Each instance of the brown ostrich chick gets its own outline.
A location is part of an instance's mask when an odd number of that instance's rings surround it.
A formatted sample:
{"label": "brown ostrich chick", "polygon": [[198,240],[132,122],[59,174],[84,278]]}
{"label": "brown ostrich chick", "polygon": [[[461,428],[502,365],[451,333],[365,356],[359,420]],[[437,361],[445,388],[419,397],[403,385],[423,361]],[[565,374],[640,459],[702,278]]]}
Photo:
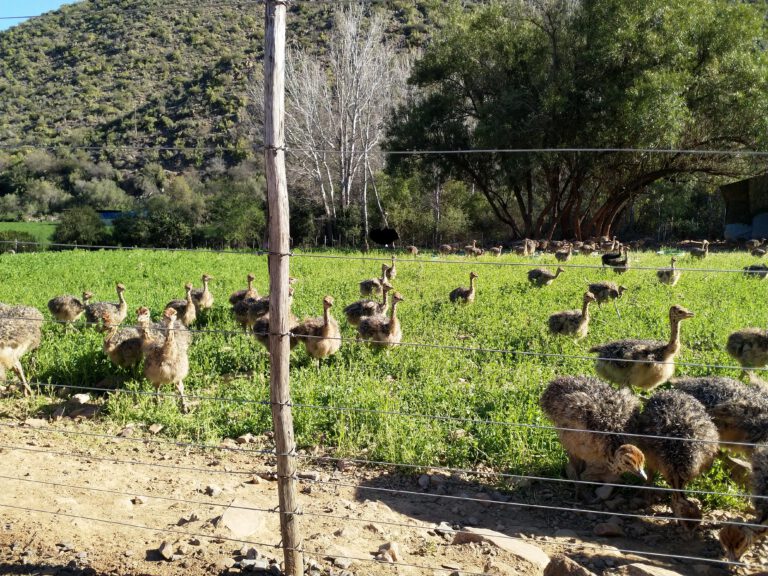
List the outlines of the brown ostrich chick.
{"label": "brown ostrich chick", "polygon": [[36,308],[28,306],[10,306],[0,303],[0,380],[6,380],[6,370],[13,370],[18,376],[21,382],[21,388],[25,396],[33,394],[29,385],[20,361],[21,357],[28,352],[37,348],[41,341],[41,328],[44,317]]}
{"label": "brown ostrich chick", "polygon": [[588,285],[588,289],[595,297],[598,304],[599,305],[608,301],[620,298],[627,288],[610,281],[602,281],[604,282],[591,283]]}
{"label": "brown ostrich chick", "polygon": [[528,279],[531,284],[538,287],[549,286],[561,273],[565,272],[563,268],[557,267],[555,274],[544,268],[537,268],[533,269],[528,272]]}
{"label": "brown ostrich chick", "polygon": [[584,292],[582,310],[571,310],[559,312],[551,315],[548,320],[549,331],[554,334],[567,335],[571,335],[579,339],[585,337],[588,332],[590,319],[589,312],[589,305],[596,300],[595,296],[590,292]]}
{"label": "brown ostrich chick", "polygon": [[318,359],[325,358],[334,354],[340,349],[342,343],[340,330],[337,322],[331,315],[330,310],[335,300],[328,295],[323,298],[323,316],[306,319],[297,326],[293,331],[297,338],[304,343],[307,353],[313,358]]}
{"label": "brown ostrich chick", "polygon": [[108,312],[104,312],[102,319],[104,324],[105,332],[103,344],[103,350],[112,363],[121,368],[129,368],[139,363],[143,357],[142,350],[142,340],[140,330],[134,327],[119,328],[119,324],[116,324]]}
{"label": "brown ostrich chick", "polygon": [[682,491],[690,482],[709,469],[718,451],[718,433],[715,425],[700,402],[691,396],[677,390],[664,390],[656,393],[647,400],[641,413],[633,422],[630,430],[637,435],[637,443],[645,455],[649,478],[653,479],[655,473],[659,471],[672,490],[672,508],[675,516],[682,519],[679,523],[690,532],[696,529],[703,516],[699,508],[693,501],[687,499]]}
{"label": "brown ostrich chick", "polygon": [[93,295],[91,292],[83,291],[81,300],[71,295],[64,295],[55,297],[48,301],[47,306],[53,317],[60,322],[72,323],[79,319],[85,311],[86,306]]}
{"label": "brown ostrich chick", "polygon": [[358,326],[358,332],[360,337],[364,340],[368,340],[374,345],[390,347],[399,344],[402,338],[402,330],[399,320],[396,315],[396,308],[399,302],[403,301],[404,299],[399,292],[394,292],[390,315],[388,317],[384,315],[380,315],[369,317],[362,319]]}
{"label": "brown ostrich chick", "polygon": [[[359,283],[360,292],[362,296],[373,295],[378,295],[382,293],[384,281],[387,279],[387,272],[391,269],[386,263],[382,263],[382,268],[381,277],[364,280]],[[392,266],[394,267],[394,258]]]}
{"label": "brown ostrich chick", "polygon": [[85,307],[85,316],[88,323],[97,327],[97,329],[103,329],[102,317],[105,312],[109,313],[114,322],[118,324],[122,323],[125,319],[127,315],[127,303],[124,296],[125,286],[121,283],[116,283],[116,290],[118,297],[118,303],[104,302],[97,302],[89,304]]}
{"label": "brown ostrich chick", "polygon": [[667,285],[672,286],[676,285],[679,280],[681,276],[681,272],[675,269],[675,264],[678,260],[674,257],[671,257],[670,269],[662,269],[657,271],[657,277],[660,282]]}
{"label": "brown ostrich chick", "polygon": [[258,298],[259,296],[258,291],[252,286],[256,276],[252,273],[247,274],[247,288],[243,290],[238,290],[232,293],[229,297],[229,301],[232,306],[234,306],[239,302],[247,298]]}
{"label": "brown ostrich chick", "polygon": [[631,421],[640,410],[640,400],[627,389],[618,390],[597,378],[565,376],[552,380],[543,392],[539,403],[546,415],[558,429],[557,433],[569,459],[568,475],[571,479],[593,481],[614,481],[625,472],[646,478],[644,468],[645,458],[641,450],[624,435]]}
{"label": "brown ostrich chick", "polygon": [[470,283],[469,287],[458,287],[451,291],[449,295],[449,298],[451,302],[469,303],[474,302],[476,293],[475,280],[479,276],[474,272],[470,272]]}
{"label": "brown ostrich chick", "polygon": [[383,286],[383,293],[382,302],[366,299],[360,300],[353,303],[344,308],[343,311],[349,323],[354,326],[357,326],[363,318],[377,315],[385,313],[388,308],[388,294],[394,288],[386,281]]}
{"label": "brown ostrich chick", "polygon": [[192,294],[193,290],[193,287],[191,283],[185,283],[186,298],[182,300],[180,299],[172,300],[166,304],[166,308],[173,308],[177,313],[177,318],[185,327],[189,327],[196,319],[196,308]]}
{"label": "brown ostrich chick", "polygon": [[670,308],[669,317],[671,332],[669,341],[643,340],[620,340],[592,347],[589,351],[598,354],[596,362],[596,371],[602,377],[621,386],[634,386],[646,390],[650,390],[663,383],[673,376],[675,368],[674,360],[680,349],[680,324],[683,320],[693,317],[693,313],[682,307],[675,305]]}
{"label": "brown ostrich chick", "polygon": [[203,289],[192,289],[192,299],[198,312],[203,309],[210,309],[213,305],[214,300],[213,295],[210,291],[209,287],[209,283],[213,278],[207,274],[203,274],[202,277]]}
{"label": "brown ostrich chick", "polygon": [[154,386],[157,392],[163,384],[173,383],[178,393],[182,411],[187,413],[188,407],[184,394],[184,386],[183,381],[189,373],[189,365],[187,345],[176,338],[176,311],[172,308],[168,308],[164,311],[162,324],[166,332],[165,338],[161,341],[153,337],[149,328],[149,309],[142,308],[138,318],[142,340],[142,348],[145,360],[144,365],[144,375]]}

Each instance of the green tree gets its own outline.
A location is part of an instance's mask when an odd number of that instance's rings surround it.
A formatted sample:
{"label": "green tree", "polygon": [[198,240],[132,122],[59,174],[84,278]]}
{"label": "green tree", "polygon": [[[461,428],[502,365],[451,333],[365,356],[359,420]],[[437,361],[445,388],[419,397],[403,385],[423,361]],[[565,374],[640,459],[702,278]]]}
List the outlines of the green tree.
{"label": "green tree", "polygon": [[[410,82],[418,88],[417,96],[392,117],[388,145],[392,149],[459,150],[463,149],[620,148],[732,149],[760,148],[768,132],[768,59],[765,52],[764,15],[757,4],[726,0],[698,0],[627,2],[620,0],[542,0],[535,2],[495,2],[469,10],[455,8],[448,22],[415,66]],[[391,165],[436,172],[472,183],[486,198],[495,216],[507,225],[514,236],[535,236],[608,234],[623,211],[653,183],[683,175],[736,176],[751,174],[756,168],[733,155],[586,153],[564,152],[560,153],[434,154],[416,159],[398,155],[391,156]]]}
{"label": "green tree", "polygon": [[88,245],[98,245],[104,238],[106,228],[99,216],[93,208],[87,207],[78,207],[66,211],[62,216],[54,232],[53,237],[54,242],[68,244],[74,243]]}

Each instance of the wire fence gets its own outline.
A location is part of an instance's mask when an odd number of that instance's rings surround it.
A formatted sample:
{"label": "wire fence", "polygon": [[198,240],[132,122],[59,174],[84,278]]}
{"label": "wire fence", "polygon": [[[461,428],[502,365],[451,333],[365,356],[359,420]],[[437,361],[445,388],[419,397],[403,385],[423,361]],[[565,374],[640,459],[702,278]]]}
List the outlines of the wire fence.
{"label": "wire fence", "polygon": [[[488,500],[484,498],[380,487],[313,478],[305,482],[332,488],[384,494],[417,500],[426,497],[445,501],[528,511],[561,513],[575,516],[614,517],[630,521],[673,522],[690,522],[688,518],[610,510],[511,500]],[[326,465],[342,461],[346,464],[374,469],[388,468],[467,476],[482,481],[524,481],[558,486],[627,488],[627,484],[468,469],[436,465],[430,462],[414,463],[306,454],[292,451],[289,455],[307,464]],[[497,426],[514,429],[606,435],[616,435],[610,431],[563,427],[531,423],[364,408],[356,406],[326,405],[291,402],[292,409],[299,410],[368,414],[410,420],[433,420],[460,425]],[[90,438],[95,441],[130,442],[143,445],[209,452],[220,451],[258,458],[273,458],[282,455],[272,448],[260,448],[168,440],[162,438],[103,433],[50,427],[24,429],[32,434],[51,436],[57,435]],[[50,450],[2,443],[3,450],[56,455],[62,457],[77,457],[129,466],[142,466],[201,474],[215,474],[243,476],[253,475],[253,471],[215,470],[191,466],[89,455],[61,450]],[[221,508],[233,506],[199,500],[63,483],[18,476],[0,475],[2,481],[94,492],[119,496],[135,496],[195,506],[210,505]],[[462,346],[425,342],[400,342],[398,346],[441,349],[469,353],[489,353],[559,359],[598,360],[596,356],[474,346]],[[123,388],[110,389],[73,383],[31,381],[31,385],[40,390],[74,391],[133,395],[140,397],[161,399],[176,398],[174,393]],[[646,493],[726,497],[757,501],[768,499],[768,495],[687,488],[677,489],[664,486],[638,485],[631,488]],[[422,532],[435,529],[430,525],[422,526],[373,518],[354,518],[327,513],[302,510],[298,515],[313,518],[405,528]],[[648,435],[623,432],[621,436],[628,439],[641,437],[674,441],[721,445],[733,449],[750,450],[762,445],[757,442],[722,442],[703,439]],[[748,563],[660,552],[622,549],[622,553],[671,560],[692,560],[748,568]],[[462,264],[500,266],[532,266],[526,262],[486,262],[455,260],[406,258],[397,260],[403,264]],[[190,393],[187,398],[194,401],[270,407],[270,400],[246,399]],[[361,256],[295,252],[292,257],[321,258],[389,262],[390,256]],[[126,527],[182,535],[213,536],[175,530],[167,530],[107,519],[76,516],[89,521],[110,523]],[[244,330],[181,328],[170,328],[175,331],[187,331],[197,337],[213,335],[243,336]],[[688,362],[675,362],[682,366],[710,369],[740,370],[742,366]],[[764,525],[747,521],[723,520],[716,524],[760,531]],[[4,317],[9,320],[48,325],[67,323],[46,318],[39,320],[20,315]],[[227,253],[257,256],[270,255],[269,251],[202,250],[203,253]],[[85,246],[57,244],[59,248],[122,250],[120,246]],[[743,273],[743,269],[693,269],[689,270],[716,273]],[[239,507],[249,512],[280,513],[272,508]],[[358,338],[330,337],[351,345],[364,343]],[[649,359],[627,359],[626,363],[661,364]],[[201,252],[187,249],[142,248],[142,250],[164,250],[184,252]],[[564,263],[563,267],[602,269],[602,266],[585,266]],[[233,539],[242,543],[274,547],[278,545]],[[576,547],[599,550],[601,546],[582,543]],[[569,548],[570,543],[551,543],[551,548]],[[52,515],[58,512],[11,507]],[[21,244],[42,245],[46,243],[18,243],[5,240],[2,244]],[[425,565],[400,563],[404,566],[426,569]],[[270,336],[269,332],[251,332],[255,336]],[[103,323],[83,322],[84,326],[101,326]],[[513,536],[501,534],[502,539],[521,540]],[[656,270],[656,267],[636,267],[635,270]],[[0,427],[19,428],[11,424],[0,423]],[[321,337],[303,334],[304,340]],[[358,561],[376,561],[361,556]],[[155,325],[154,330],[169,330]],[[291,331],[282,336],[296,336]]]}

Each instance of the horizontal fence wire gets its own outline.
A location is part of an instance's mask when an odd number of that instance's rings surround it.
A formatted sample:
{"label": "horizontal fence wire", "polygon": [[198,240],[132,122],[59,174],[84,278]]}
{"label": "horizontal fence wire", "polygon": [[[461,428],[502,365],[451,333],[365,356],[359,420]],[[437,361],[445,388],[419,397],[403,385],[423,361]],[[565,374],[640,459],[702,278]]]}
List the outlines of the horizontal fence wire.
{"label": "horizontal fence wire", "polygon": [[[5,508],[34,513],[38,513],[117,525],[125,527],[213,540],[228,541],[285,550],[298,551],[306,554],[327,556],[326,552],[309,550],[301,546],[297,548],[286,548],[279,545],[222,536],[184,531],[171,528],[157,528],[115,520],[92,517],[69,513],[0,503],[0,508]],[[741,562],[692,556],[610,547],[610,551],[619,553],[687,561],[707,562],[726,566],[752,568],[754,565]],[[554,542],[548,540],[547,544],[557,547],[597,550],[606,550],[605,546],[595,545],[588,543]],[[385,562],[386,565],[398,566],[432,570],[436,572],[452,572],[456,569],[412,564],[401,562]],[[376,558],[351,556],[344,553],[343,557],[364,562],[381,563]],[[485,572],[479,573],[469,572],[462,570],[462,574],[469,576],[485,576]],[[519,537],[505,536],[510,539],[525,542],[531,539]],[[403,524],[411,529],[418,526]],[[451,533],[464,532],[460,530],[451,530]]]}
{"label": "horizontal fence wire", "polygon": [[[0,240],[0,245],[32,246],[95,250],[180,252],[230,254],[253,256],[273,255],[299,258],[391,262],[392,255],[372,256],[345,254],[341,255],[327,254],[310,251],[293,251],[283,254],[260,249],[248,249],[236,250],[230,249],[146,247],[88,244],[79,244],[48,242],[5,240]],[[578,264],[557,262],[543,263],[535,261],[525,262],[512,262],[479,260],[474,256],[469,256],[463,260],[455,260],[431,258],[404,257],[402,253],[395,261],[399,264],[437,264],[503,267],[515,267],[532,268],[542,266],[556,266],[565,269],[582,269],[606,271],[612,269],[614,265]],[[759,275],[759,271],[749,271],[744,269],[710,268],[689,268],[676,266],[674,271],[704,273],[724,273],[739,274],[751,277]],[[626,271],[650,271],[669,270],[669,267],[649,266],[635,266],[630,264]],[[555,255],[547,252],[540,255]],[[429,249],[436,254],[437,250]]]}
{"label": "horizontal fence wire", "polygon": [[[357,518],[326,513],[308,511],[303,509],[293,512],[280,512],[278,508],[262,508],[210,501],[192,500],[168,496],[143,494],[136,491],[125,491],[62,483],[29,478],[0,475],[0,479],[89,492],[105,493],[121,496],[127,496],[222,508],[228,508],[262,513],[306,516],[312,518],[323,518],[378,525],[409,528],[417,530],[433,530],[435,526],[389,521],[364,517]],[[481,504],[485,506],[496,505],[503,507],[523,508],[579,514],[590,514],[659,521],[690,521],[690,518],[671,516],[658,516],[646,514],[616,513],[609,511],[595,510],[526,503],[501,501],[492,501],[462,496],[427,494],[431,497],[443,499]],[[355,485],[332,482],[326,482],[334,486],[376,491],[406,496],[426,496],[421,492]],[[767,527],[762,524],[743,522],[723,521],[718,524],[760,529]],[[452,534],[469,534],[470,532],[460,529],[451,529]],[[513,540],[519,539],[512,535],[500,534],[499,538]],[[323,483],[318,481],[310,481],[316,484]]]}
{"label": "horizontal fence wire", "polygon": [[[525,350],[464,346],[418,342],[401,342],[391,345],[395,347],[403,347],[422,348],[480,353],[490,353],[531,357],[566,359],[574,359],[594,361],[601,360],[625,364],[647,364],[662,365],[669,364],[679,366],[713,369],[743,371],[744,367],[740,365],[714,364],[674,360],[670,361],[661,361],[649,359],[617,358]],[[303,334],[297,334],[293,332],[278,333],[249,330],[218,330],[179,328],[170,328],[176,332],[187,332],[193,334],[209,334],[270,336],[274,335],[302,339],[317,339],[334,340],[362,345],[371,343],[361,338],[349,337],[318,336]],[[5,320],[23,321],[40,324],[69,324],[66,322],[53,320],[32,318],[21,316],[0,316],[0,321]],[[761,367],[750,367],[749,371],[768,371],[768,366]],[[154,331],[166,331],[170,329],[153,325],[150,329]],[[103,323],[86,323],[102,327]]]}
{"label": "horizontal fence wire", "polygon": [[320,456],[305,454],[297,451],[281,454],[272,449],[268,450],[245,449],[228,446],[205,444],[183,443],[175,441],[116,435],[100,434],[49,427],[43,428],[29,427],[0,423],[0,427],[10,428],[35,433],[46,434],[81,435],[112,440],[130,440],[139,442],[205,450],[222,450],[234,452],[243,452],[273,457],[281,455],[294,457],[301,460],[328,463],[337,463],[341,461],[350,464],[372,467],[391,467],[415,470],[430,470],[482,477],[499,478],[510,480],[525,480],[591,486],[601,486],[606,485],[619,488],[629,488],[646,491],[666,493],[681,493],[755,499],[760,500],[768,499],[768,495],[755,495],[737,492],[724,492],[693,489],[678,489],[667,487],[598,482],[563,478],[553,478],[521,474],[514,474],[497,471],[479,471],[470,469],[427,464],[417,464],[354,458],[342,456]]}
{"label": "horizontal fence wire", "polygon": [[[719,446],[739,448],[754,448],[766,445],[766,442],[745,442],[712,440],[626,432],[587,429],[509,421],[454,417],[447,416],[341,406],[308,404],[299,403],[290,401],[287,405],[301,409],[319,410],[341,412],[354,412],[390,416],[411,419],[430,420],[498,426],[560,432],[573,432],[609,436],[620,436],[628,438],[641,438],[702,444],[714,444]],[[47,387],[74,390],[80,389],[100,392],[163,398],[178,398],[178,394],[115,388],[104,388],[84,386],[73,384],[63,384],[38,381],[29,381],[28,385],[43,388]],[[229,397],[185,394],[185,398],[215,402],[245,405],[258,405],[269,406],[280,404],[265,400],[240,399]]]}

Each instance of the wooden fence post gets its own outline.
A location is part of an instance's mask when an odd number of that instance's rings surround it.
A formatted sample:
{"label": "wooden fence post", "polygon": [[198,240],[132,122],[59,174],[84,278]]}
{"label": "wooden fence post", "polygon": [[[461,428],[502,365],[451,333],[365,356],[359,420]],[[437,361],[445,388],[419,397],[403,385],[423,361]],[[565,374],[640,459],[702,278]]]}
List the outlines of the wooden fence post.
{"label": "wooden fence post", "polygon": [[303,562],[298,525],[297,506],[295,445],[289,383],[289,367],[290,353],[288,332],[289,300],[289,212],[285,163],[284,134],[284,85],[285,63],[286,0],[267,0],[265,17],[264,94],[264,151],[268,195],[269,229],[270,321],[270,393],[277,457],[278,487],[281,533],[285,564],[285,573],[290,576],[303,576]]}

